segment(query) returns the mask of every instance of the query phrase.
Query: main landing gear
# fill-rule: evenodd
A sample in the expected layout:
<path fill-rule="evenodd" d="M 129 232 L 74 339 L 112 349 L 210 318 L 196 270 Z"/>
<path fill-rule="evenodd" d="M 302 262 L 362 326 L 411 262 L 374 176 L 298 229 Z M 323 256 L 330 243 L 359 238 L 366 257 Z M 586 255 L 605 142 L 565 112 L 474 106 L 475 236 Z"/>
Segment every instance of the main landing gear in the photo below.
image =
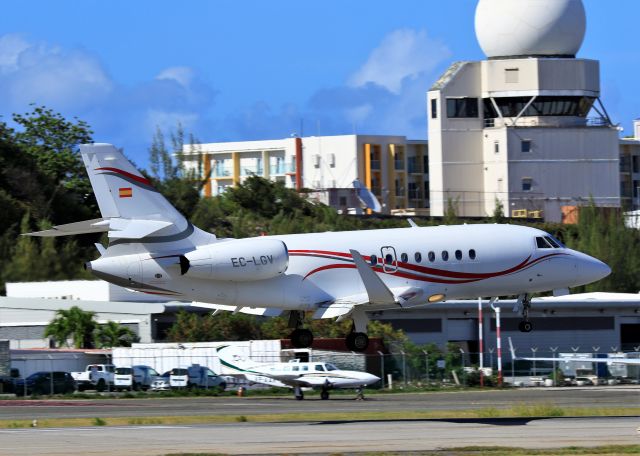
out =
<path fill-rule="evenodd" d="M 350 316 L 353 320 L 353 324 L 352 331 L 345 337 L 345 343 L 348 349 L 355 352 L 364 352 L 368 347 L 369 343 L 369 339 L 366 333 L 368 318 L 363 310 L 354 310 Z M 290 311 L 289 318 L 289 327 L 294 329 L 290 335 L 291 344 L 296 348 L 307 348 L 311 346 L 314 339 L 313 333 L 308 329 L 302 327 L 304 314 L 300 311 Z"/>
<path fill-rule="evenodd" d="M 289 327 L 294 328 L 290 335 L 291 344 L 296 348 L 307 348 L 311 346 L 314 340 L 313 333 L 308 329 L 302 327 L 304 314 L 300 311 L 291 311 L 289 318 Z"/>
<path fill-rule="evenodd" d="M 523 321 L 519 322 L 518 327 L 519 331 L 524 333 L 528 333 L 532 331 L 533 326 L 529 319 L 529 313 L 531 305 L 531 297 L 529 294 L 519 295 L 516 305 L 518 309 L 522 304 L 522 311 Z"/>

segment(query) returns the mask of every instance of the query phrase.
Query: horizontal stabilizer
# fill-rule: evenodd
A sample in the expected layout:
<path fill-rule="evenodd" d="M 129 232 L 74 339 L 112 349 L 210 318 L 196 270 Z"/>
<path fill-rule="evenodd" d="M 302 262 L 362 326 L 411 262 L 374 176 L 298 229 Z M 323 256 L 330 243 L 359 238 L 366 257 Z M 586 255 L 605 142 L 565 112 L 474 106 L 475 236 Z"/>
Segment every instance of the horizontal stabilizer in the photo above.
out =
<path fill-rule="evenodd" d="M 355 250 L 349 250 L 352 256 L 365 288 L 371 304 L 392 304 L 397 303 L 393 294 L 377 274 L 366 262 L 362 257 L 360 253 Z"/>
<path fill-rule="evenodd" d="M 72 235 L 95 233 L 104 232 L 108 231 L 108 226 L 101 225 L 105 220 L 103 218 L 90 220 L 55 226 L 47 230 L 29 233 L 23 233 L 22 235 L 28 236 L 47 237 L 52 237 Z"/>
<path fill-rule="evenodd" d="M 108 238 L 141 239 L 172 225 L 171 222 L 155 220 L 133 220 L 114 218 L 101 223 L 108 224 L 109 230 Z"/>

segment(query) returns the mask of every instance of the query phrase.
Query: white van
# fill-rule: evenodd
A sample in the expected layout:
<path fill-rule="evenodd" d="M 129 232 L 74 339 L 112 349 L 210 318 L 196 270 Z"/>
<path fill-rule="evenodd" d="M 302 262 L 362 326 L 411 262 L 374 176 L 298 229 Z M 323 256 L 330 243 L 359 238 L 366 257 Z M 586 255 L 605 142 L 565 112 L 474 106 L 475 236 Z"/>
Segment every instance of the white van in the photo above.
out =
<path fill-rule="evenodd" d="M 171 388 L 185 388 L 189 386 L 189 372 L 187 368 L 173 368 L 169 373 L 169 384 Z"/>
<path fill-rule="evenodd" d="M 116 367 L 114 373 L 114 390 L 119 391 L 125 390 L 130 391 L 133 389 L 133 369 L 129 367 Z"/>

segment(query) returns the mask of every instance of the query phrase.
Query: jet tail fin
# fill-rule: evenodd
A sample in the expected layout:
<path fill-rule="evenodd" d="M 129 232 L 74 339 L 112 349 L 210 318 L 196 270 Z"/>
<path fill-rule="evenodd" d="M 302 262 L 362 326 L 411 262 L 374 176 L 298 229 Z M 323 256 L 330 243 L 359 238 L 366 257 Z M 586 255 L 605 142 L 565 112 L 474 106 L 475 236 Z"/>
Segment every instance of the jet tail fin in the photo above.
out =
<path fill-rule="evenodd" d="M 117 218 L 162 221 L 174 224 L 184 225 L 186 221 L 182 215 L 155 189 L 150 181 L 141 174 L 124 155 L 120 150 L 110 144 L 98 143 L 81 145 L 80 151 L 92 185 L 103 219 Z"/>

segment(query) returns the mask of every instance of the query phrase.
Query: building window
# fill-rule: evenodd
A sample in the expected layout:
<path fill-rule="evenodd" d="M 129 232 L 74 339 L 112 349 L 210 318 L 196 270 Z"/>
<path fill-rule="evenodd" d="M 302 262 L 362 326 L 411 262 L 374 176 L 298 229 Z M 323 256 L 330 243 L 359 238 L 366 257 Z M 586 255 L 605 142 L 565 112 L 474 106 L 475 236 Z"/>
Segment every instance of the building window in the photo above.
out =
<path fill-rule="evenodd" d="M 531 191 L 532 189 L 532 178 L 528 177 L 526 177 L 522 179 L 522 191 L 527 192 Z"/>
<path fill-rule="evenodd" d="M 437 119 L 438 115 L 437 114 L 437 99 L 433 98 L 435 99 L 431 99 L 431 118 L 433 119 Z"/>
<path fill-rule="evenodd" d="M 531 140 L 522 140 L 521 143 L 521 152 L 523 153 L 527 153 L 531 152 L 532 143 Z"/>
<path fill-rule="evenodd" d="M 448 118 L 475 118 L 479 117 L 478 98 L 449 98 L 447 101 L 447 114 Z"/>
<path fill-rule="evenodd" d="M 506 69 L 505 70 L 505 83 L 518 83 L 519 81 L 519 69 L 517 68 L 508 68 Z"/>
<path fill-rule="evenodd" d="M 314 168 L 319 168 L 320 166 L 321 158 L 319 154 L 315 154 L 314 156 L 313 154 L 313 162 Z"/>
<path fill-rule="evenodd" d="M 331 168 L 335 168 L 335 155 L 336 154 L 332 153 L 330 154 L 329 155 L 329 165 Z"/>
<path fill-rule="evenodd" d="M 499 141 L 495 141 L 494 144 L 494 151 L 495 153 L 499 153 L 500 151 Z"/>
<path fill-rule="evenodd" d="M 633 173 L 639 173 L 640 171 L 640 161 L 639 159 L 640 157 L 636 155 L 633 155 L 632 158 L 632 169 Z"/>

